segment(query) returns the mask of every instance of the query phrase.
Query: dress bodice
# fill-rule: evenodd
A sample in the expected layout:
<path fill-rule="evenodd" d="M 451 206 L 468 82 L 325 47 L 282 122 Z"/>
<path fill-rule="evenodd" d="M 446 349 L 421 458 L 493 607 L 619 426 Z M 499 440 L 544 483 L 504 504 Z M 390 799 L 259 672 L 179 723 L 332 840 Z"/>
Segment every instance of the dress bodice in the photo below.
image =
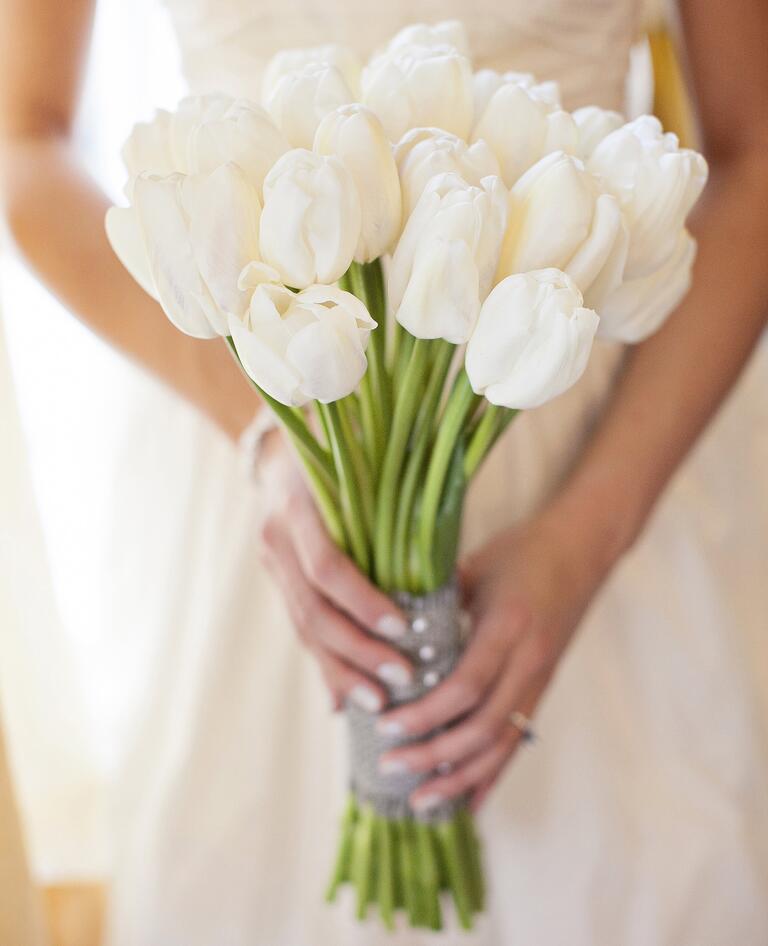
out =
<path fill-rule="evenodd" d="M 334 42 L 348 46 L 365 58 L 403 26 L 412 22 L 434 22 L 451 18 L 462 20 L 468 31 L 475 67 L 532 72 L 542 79 L 558 79 L 567 108 L 591 103 L 620 109 L 623 102 L 629 50 L 635 35 L 640 4 L 638 0 L 476 0 L 471 5 L 464 0 L 391 0 L 365 3 L 358 0 L 255 0 L 167 0 L 178 37 L 184 70 L 192 92 L 219 90 L 258 99 L 263 67 L 277 50 Z"/>

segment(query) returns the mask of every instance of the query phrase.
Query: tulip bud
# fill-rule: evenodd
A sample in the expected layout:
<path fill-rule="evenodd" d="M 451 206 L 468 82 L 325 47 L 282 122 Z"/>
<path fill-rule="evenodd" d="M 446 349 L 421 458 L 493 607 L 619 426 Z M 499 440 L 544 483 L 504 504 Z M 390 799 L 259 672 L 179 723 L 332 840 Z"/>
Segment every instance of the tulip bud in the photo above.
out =
<path fill-rule="evenodd" d="M 635 277 L 624 282 L 602 301 L 600 307 L 601 321 L 599 335 L 628 343 L 640 342 L 660 328 L 667 317 L 677 306 L 687 293 L 691 282 L 692 268 L 696 252 L 696 242 L 686 230 L 681 230 L 674 253 L 656 270 L 647 275 Z"/>
<path fill-rule="evenodd" d="M 190 131 L 188 147 L 188 161 L 190 172 L 207 174 L 225 163 L 233 162 L 239 166 L 260 194 L 265 176 L 280 156 L 290 149 L 290 145 L 263 109 L 244 100 L 240 100 L 231 104 L 222 116 L 202 120 Z"/>
<path fill-rule="evenodd" d="M 264 204 L 260 225 L 260 241 L 263 261 L 276 269 L 284 283 L 299 290 L 315 283 L 333 283 L 345 273 L 351 263 L 360 239 L 361 227 L 360 201 L 352 176 L 339 159 L 333 156 L 324 156 L 302 149 L 295 149 L 282 156 L 267 175 L 264 184 Z"/>
<path fill-rule="evenodd" d="M 455 173 L 470 185 L 478 186 L 483 178 L 489 176 L 500 176 L 499 165 L 492 151 L 484 141 L 479 141 L 470 146 L 456 136 L 438 129 L 430 128 L 420 128 L 409 131 L 395 147 L 395 158 L 398 167 L 403 193 L 403 216 L 405 221 L 410 216 L 426 186 L 436 176 L 446 173 Z"/>
<path fill-rule="evenodd" d="M 484 395 L 493 404 L 516 409 L 530 409 L 541 405 L 562 393 L 578 381 L 585 369 L 599 320 L 595 312 L 582 306 L 582 298 L 578 289 L 566 274 L 555 269 L 543 269 L 507 277 L 495 287 L 482 305 L 476 328 L 468 343 L 465 366 L 473 391 Z"/>
<path fill-rule="evenodd" d="M 351 49 L 337 44 L 327 44 L 314 47 L 283 50 L 277 53 L 269 62 L 264 73 L 262 83 L 262 101 L 266 101 L 281 78 L 289 74 L 299 72 L 308 65 L 322 63 L 335 67 L 341 74 L 347 86 L 354 91 L 358 89 L 361 67 L 359 59 Z"/>
<path fill-rule="evenodd" d="M 226 320 L 216 307 L 195 258 L 183 196 L 184 176 L 177 173 L 164 177 L 143 173 L 132 182 L 133 207 L 109 209 L 106 220 L 107 234 L 116 254 L 136 280 L 158 300 L 169 319 L 177 328 L 189 335 L 200 338 L 213 338 L 226 332 Z"/>
<path fill-rule="evenodd" d="M 271 89 L 265 89 L 265 107 L 280 130 L 294 147 L 310 149 L 318 126 L 325 116 L 340 106 L 354 101 L 354 95 L 340 71 L 333 64 L 322 62 L 307 63 L 300 69 L 280 76 Z"/>
<path fill-rule="evenodd" d="M 415 24 L 402 28 L 388 43 L 386 49 L 390 51 L 410 46 L 435 47 L 451 47 L 464 56 L 470 56 L 469 41 L 463 24 L 457 20 L 451 20 L 430 24 Z"/>
<path fill-rule="evenodd" d="M 579 140 L 577 154 L 585 161 L 589 159 L 599 143 L 612 132 L 624 125 L 625 121 L 620 113 L 595 106 L 587 106 L 573 111 L 572 116 L 578 128 Z"/>
<path fill-rule="evenodd" d="M 258 192 L 239 166 L 229 163 L 219 167 L 210 174 L 203 174 L 186 177 L 182 185 L 182 196 L 189 223 L 189 230 L 192 249 L 202 277 L 216 306 L 224 313 L 242 318 L 249 303 L 249 293 L 238 285 L 240 275 L 246 267 L 260 260 L 259 237 L 259 225 L 261 210 Z"/>
<path fill-rule="evenodd" d="M 587 166 L 599 179 L 602 187 L 619 200 L 629 231 L 630 239 L 625 278 L 630 280 L 649 275 L 667 262 L 673 255 L 688 214 L 700 195 L 707 178 L 707 163 L 701 155 L 688 149 L 679 149 L 677 137 L 670 133 L 664 134 L 660 123 L 655 117 L 643 116 L 611 133 L 599 143 Z"/>
<path fill-rule="evenodd" d="M 390 140 L 397 141 L 410 129 L 416 127 L 437 127 L 463 138 L 468 136 L 472 119 L 471 69 L 468 59 L 449 46 L 411 46 L 398 47 L 375 56 L 364 70 L 361 79 L 362 99 L 379 117 Z"/>
<path fill-rule="evenodd" d="M 471 186 L 454 174 L 446 174 L 430 180 L 407 223 L 393 256 L 389 277 L 389 301 L 397 319 L 410 333 L 419 338 L 443 338 L 455 344 L 464 343 L 472 332 L 482 300 L 490 289 L 498 259 L 499 249 L 506 222 L 507 196 L 501 180 L 496 177 L 484 177 L 480 187 Z"/>
<path fill-rule="evenodd" d="M 585 294 L 599 291 L 601 297 L 616 288 L 621 281 L 627 248 L 627 238 L 618 201 L 611 195 L 601 194 L 597 181 L 585 169 L 581 161 L 563 153 L 554 153 L 543 158 L 521 177 L 512 189 L 509 198 L 509 223 L 502 247 L 497 279 L 516 273 L 553 267 L 567 272 Z"/>
<path fill-rule="evenodd" d="M 472 141 L 483 139 L 487 142 L 500 162 L 503 178 L 508 187 L 512 187 L 521 175 L 536 162 L 546 155 L 559 150 L 572 154 L 578 148 L 578 130 L 571 115 L 541 97 L 534 91 L 514 83 L 508 83 L 500 87 L 491 97 L 472 132 Z"/>
<path fill-rule="evenodd" d="M 362 227 L 354 258 L 359 262 L 369 262 L 384 254 L 395 240 L 401 226 L 401 200 L 400 183 L 392 150 L 379 120 L 373 112 L 360 104 L 345 105 L 328 114 L 321 123 L 315 136 L 314 149 L 319 154 L 332 154 L 340 159 L 353 178 L 359 198 L 362 218 Z"/>
<path fill-rule="evenodd" d="M 170 320 L 184 333 L 204 338 L 227 334 L 227 315 L 243 317 L 255 282 L 277 280 L 277 274 L 260 262 L 258 238 L 260 207 L 257 191 L 236 164 L 221 165 L 212 174 L 187 176 L 176 174 L 165 177 L 143 174 L 134 180 L 132 190 L 133 206 L 128 208 L 110 208 L 106 219 L 107 234 L 117 255 L 138 282 L 160 302 Z M 247 285 L 242 284 L 243 271 L 250 273 Z"/>
<path fill-rule="evenodd" d="M 533 74 L 509 71 L 503 74 L 491 69 L 482 69 L 474 73 L 472 82 L 475 122 L 481 117 L 493 95 L 502 87 L 506 85 L 516 85 L 522 87 L 534 97 L 554 107 L 560 107 L 560 90 L 557 82 L 549 81 L 538 83 Z"/>
<path fill-rule="evenodd" d="M 122 157 L 131 178 L 146 171 L 163 177 L 177 171 L 186 173 L 189 169 L 188 162 L 188 144 L 190 135 L 195 126 L 203 121 L 214 120 L 222 116 L 233 103 L 231 98 L 218 94 L 188 97 L 181 100 L 174 113 L 159 109 L 151 121 L 137 123 L 123 146 Z"/>
<path fill-rule="evenodd" d="M 300 406 L 312 400 L 328 403 L 345 397 L 356 388 L 367 368 L 365 352 L 371 330 L 377 326 L 363 304 L 353 295 L 330 286 L 313 286 L 297 294 L 281 286 L 261 285 L 255 290 L 245 321 L 230 318 L 230 330 L 235 347 L 246 372 L 266 393 L 287 406 Z"/>

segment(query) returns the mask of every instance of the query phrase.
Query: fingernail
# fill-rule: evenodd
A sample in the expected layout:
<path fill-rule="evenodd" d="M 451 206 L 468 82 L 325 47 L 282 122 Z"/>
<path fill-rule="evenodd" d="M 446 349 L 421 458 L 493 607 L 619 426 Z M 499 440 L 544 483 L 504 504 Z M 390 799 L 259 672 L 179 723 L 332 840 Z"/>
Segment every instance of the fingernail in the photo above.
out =
<path fill-rule="evenodd" d="M 393 737 L 404 735 L 405 730 L 402 724 L 393 720 L 379 720 L 376 725 L 376 729 L 381 735 Z"/>
<path fill-rule="evenodd" d="M 376 630 L 381 636 L 392 639 L 400 638 L 404 635 L 407 629 L 407 625 L 403 618 L 394 614 L 388 614 L 381 617 L 377 623 Z"/>
<path fill-rule="evenodd" d="M 423 812 L 436 807 L 442 803 L 444 799 L 440 794 L 433 793 L 422 796 L 411 802 L 411 807 L 418 812 Z"/>
<path fill-rule="evenodd" d="M 389 685 L 395 687 L 405 686 L 411 681 L 412 675 L 408 668 L 400 664 L 394 663 L 382 663 L 377 670 L 377 674 L 380 679 Z"/>
<path fill-rule="evenodd" d="M 382 759 L 379 763 L 379 770 L 382 774 L 387 775 L 402 774 L 410 771 L 410 768 L 404 760 L 398 759 Z"/>
<path fill-rule="evenodd" d="M 349 699 L 362 709 L 370 713 L 375 713 L 381 710 L 382 706 L 382 701 L 376 692 L 369 688 L 361 684 L 353 687 L 349 694 Z"/>

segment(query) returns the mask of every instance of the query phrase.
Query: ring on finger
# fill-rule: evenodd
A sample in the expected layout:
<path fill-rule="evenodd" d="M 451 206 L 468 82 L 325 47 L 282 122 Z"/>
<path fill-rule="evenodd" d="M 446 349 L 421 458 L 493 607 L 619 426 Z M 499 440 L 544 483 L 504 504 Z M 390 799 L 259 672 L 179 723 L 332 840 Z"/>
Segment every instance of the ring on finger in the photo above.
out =
<path fill-rule="evenodd" d="M 521 711 L 515 710 L 509 715 L 508 719 L 511 725 L 519 731 L 524 742 L 531 743 L 536 740 L 536 733 L 529 718 Z"/>

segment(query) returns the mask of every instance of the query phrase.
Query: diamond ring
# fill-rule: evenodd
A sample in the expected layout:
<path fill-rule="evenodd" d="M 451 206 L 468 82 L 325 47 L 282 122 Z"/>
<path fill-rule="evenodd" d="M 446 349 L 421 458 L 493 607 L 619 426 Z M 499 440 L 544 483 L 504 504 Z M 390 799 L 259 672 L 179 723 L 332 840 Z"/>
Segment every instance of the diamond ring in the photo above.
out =
<path fill-rule="evenodd" d="M 520 733 L 523 741 L 528 742 L 532 742 L 537 738 L 531 722 L 526 715 L 519 711 L 514 711 L 508 717 L 509 721 Z"/>

